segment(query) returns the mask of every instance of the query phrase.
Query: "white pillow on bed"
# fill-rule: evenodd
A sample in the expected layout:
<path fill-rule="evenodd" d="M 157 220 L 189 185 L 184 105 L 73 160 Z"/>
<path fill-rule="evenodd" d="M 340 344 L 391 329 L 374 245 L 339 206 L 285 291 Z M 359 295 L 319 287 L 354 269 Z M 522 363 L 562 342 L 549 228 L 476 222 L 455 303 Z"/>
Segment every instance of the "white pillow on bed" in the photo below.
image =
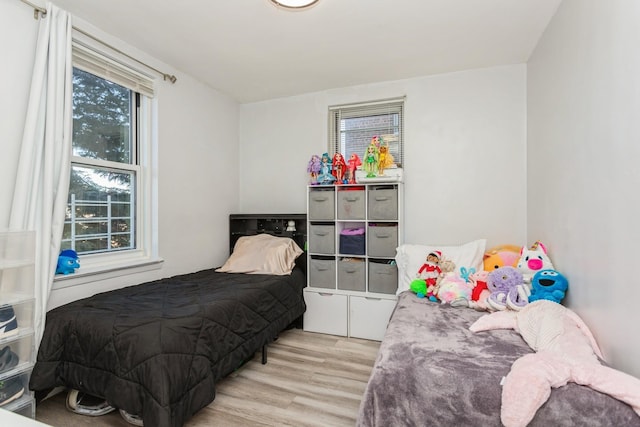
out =
<path fill-rule="evenodd" d="M 457 246 L 431 245 L 404 244 L 397 248 L 397 253 L 395 258 L 398 270 L 398 288 L 396 294 L 409 290 L 411 281 L 415 279 L 418 271 L 425 262 L 428 254 L 433 251 L 437 250 L 442 252 L 443 258 L 449 259 L 454 262 L 457 271 L 462 267 L 469 269 L 473 267 L 478 271 L 482 270 L 483 266 L 483 258 L 486 247 L 486 239 L 480 239 Z"/>
<path fill-rule="evenodd" d="M 245 236 L 238 239 L 234 246 L 233 252 L 222 267 L 215 270 L 218 272 L 260 274 L 283 275 L 291 274 L 294 267 L 296 258 L 304 252 L 299 247 L 292 239 L 284 237 L 278 237 L 266 234 L 259 234 L 254 236 Z"/>

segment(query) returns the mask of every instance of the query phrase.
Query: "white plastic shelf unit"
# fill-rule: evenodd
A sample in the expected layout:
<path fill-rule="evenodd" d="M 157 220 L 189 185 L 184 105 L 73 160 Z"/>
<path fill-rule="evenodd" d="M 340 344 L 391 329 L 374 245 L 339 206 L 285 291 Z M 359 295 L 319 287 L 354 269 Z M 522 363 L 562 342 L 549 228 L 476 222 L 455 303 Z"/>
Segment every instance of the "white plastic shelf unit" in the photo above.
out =
<path fill-rule="evenodd" d="M 346 185 L 317 185 L 307 187 L 308 282 L 304 292 L 307 305 L 304 321 L 304 329 L 308 331 L 376 340 L 383 338 L 390 315 L 396 303 L 397 277 L 397 268 L 394 261 L 396 249 L 403 241 L 403 183 L 396 182 Z"/>
<path fill-rule="evenodd" d="M 35 361 L 34 323 L 35 305 L 35 232 L 27 231 L 1 231 L 0 236 L 0 322 L 5 325 L 0 330 L 0 357 L 3 357 L 4 365 L 0 370 L 0 391 L 4 391 L 4 400 L 0 401 L 0 408 L 35 419 L 35 402 L 33 393 L 29 389 L 29 380 Z"/>

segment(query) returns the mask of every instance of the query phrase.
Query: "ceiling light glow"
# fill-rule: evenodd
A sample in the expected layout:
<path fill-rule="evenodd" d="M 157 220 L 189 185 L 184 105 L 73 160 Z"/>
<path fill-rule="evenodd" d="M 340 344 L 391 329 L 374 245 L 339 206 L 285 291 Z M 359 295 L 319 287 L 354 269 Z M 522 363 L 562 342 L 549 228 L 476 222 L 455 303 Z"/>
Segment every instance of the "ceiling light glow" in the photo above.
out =
<path fill-rule="evenodd" d="M 271 0 L 269 1 L 277 7 L 286 9 L 291 10 L 300 10 L 309 8 L 315 5 L 319 0 Z"/>

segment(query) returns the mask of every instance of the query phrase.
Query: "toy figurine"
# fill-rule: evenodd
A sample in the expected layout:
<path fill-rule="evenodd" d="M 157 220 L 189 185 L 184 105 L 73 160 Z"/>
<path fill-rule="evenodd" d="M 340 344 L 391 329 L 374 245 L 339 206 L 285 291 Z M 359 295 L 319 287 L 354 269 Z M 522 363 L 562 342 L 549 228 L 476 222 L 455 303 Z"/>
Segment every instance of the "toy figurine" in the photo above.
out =
<path fill-rule="evenodd" d="M 346 164 L 343 157 L 341 153 L 336 153 L 333 157 L 332 165 L 333 169 L 333 174 L 336 179 L 336 183 L 340 184 L 345 183 L 344 176 L 346 168 Z"/>
<path fill-rule="evenodd" d="M 336 179 L 331 172 L 332 172 L 332 166 L 331 159 L 327 153 L 323 153 L 321 160 L 321 164 L 320 173 L 318 176 L 318 183 L 323 184 L 331 184 Z"/>
<path fill-rule="evenodd" d="M 437 301 L 436 295 L 437 291 L 436 286 L 438 276 L 442 271 L 439 265 L 442 254 L 440 251 L 432 251 L 427 255 L 425 263 L 420 268 L 417 276 L 425 281 L 427 292 L 425 296 L 432 301 Z"/>
<path fill-rule="evenodd" d="M 356 169 L 363 164 L 362 163 L 358 155 L 354 153 L 352 153 L 349 159 L 347 168 L 348 178 L 347 182 L 350 184 L 356 184 Z"/>
<path fill-rule="evenodd" d="M 375 177 L 378 166 L 378 161 L 379 153 L 378 148 L 374 142 L 377 141 L 377 137 L 374 137 L 368 147 L 363 159 L 364 169 L 367 178 Z"/>
<path fill-rule="evenodd" d="M 319 156 L 314 154 L 309 161 L 307 168 L 307 171 L 310 175 L 311 179 L 309 183 L 313 185 L 318 183 L 318 175 L 321 169 L 321 160 Z"/>
<path fill-rule="evenodd" d="M 76 269 L 80 267 L 78 256 L 76 252 L 72 249 L 68 249 L 62 251 L 59 256 L 56 269 L 55 274 L 65 274 L 63 275 L 74 273 Z"/>
<path fill-rule="evenodd" d="M 394 159 L 392 155 L 388 150 L 388 145 L 384 143 L 383 139 L 380 137 L 379 153 L 378 164 L 378 175 L 384 175 L 384 169 L 390 167 L 394 163 Z"/>

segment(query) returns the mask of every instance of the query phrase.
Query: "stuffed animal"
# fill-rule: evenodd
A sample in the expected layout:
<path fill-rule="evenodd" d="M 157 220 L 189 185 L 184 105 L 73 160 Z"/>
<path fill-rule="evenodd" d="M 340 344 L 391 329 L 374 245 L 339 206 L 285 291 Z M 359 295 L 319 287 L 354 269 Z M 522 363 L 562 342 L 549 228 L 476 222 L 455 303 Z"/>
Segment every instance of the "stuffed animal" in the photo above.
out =
<path fill-rule="evenodd" d="M 477 272 L 470 274 L 469 279 L 472 286 L 471 300 L 469 302 L 469 307 L 473 308 L 479 311 L 486 311 L 490 309 L 486 302 L 491 292 L 488 290 L 487 283 L 488 271 L 482 270 L 484 271 Z"/>
<path fill-rule="evenodd" d="M 516 268 L 509 266 L 505 266 L 497 269 L 489 273 L 487 277 L 487 286 L 490 293 L 487 299 L 487 304 L 490 309 L 500 311 L 509 308 L 513 310 L 518 310 L 528 303 L 528 287 L 523 284 L 523 276 Z"/>
<path fill-rule="evenodd" d="M 547 400 L 551 393 L 551 389 L 561 387 L 571 382 L 583 385 L 627 403 L 640 416 L 640 379 L 631 376 L 601 364 L 598 358 L 604 359 L 600 350 L 590 330 L 578 315 L 560 304 L 547 300 L 539 300 L 531 303 L 518 312 L 505 311 L 484 315 L 471 325 L 469 329 L 473 332 L 485 331 L 495 329 L 513 329 L 521 334 L 523 339 L 537 353 L 527 354 L 515 361 L 504 381 L 502 389 L 501 422 L 507 427 L 526 427 L 534 417 L 537 411 Z"/>
<path fill-rule="evenodd" d="M 74 273 L 76 269 L 80 267 L 78 255 L 75 250 L 68 249 L 61 252 L 58 258 L 55 274 L 65 274 L 63 275 Z"/>
<path fill-rule="evenodd" d="M 472 285 L 454 272 L 449 272 L 441 280 L 438 286 L 437 297 L 443 304 L 447 303 L 453 306 L 468 306 L 468 303 L 471 297 Z"/>
<path fill-rule="evenodd" d="M 442 272 L 439 264 L 442 256 L 442 252 L 437 250 L 429 253 L 426 258 L 425 263 L 420 268 L 417 273 L 417 279 L 410 284 L 410 288 L 416 293 L 419 298 L 426 297 L 433 302 L 437 301 L 436 295 L 437 291 L 436 287 L 438 278 Z M 421 280 L 425 282 L 424 285 L 418 282 Z M 425 291 L 423 291 L 423 286 L 424 286 Z"/>
<path fill-rule="evenodd" d="M 516 266 L 520 257 L 520 246 L 506 244 L 494 247 L 485 252 L 483 260 L 483 266 L 484 270 L 489 271 L 505 266 Z"/>
<path fill-rule="evenodd" d="M 530 283 L 532 277 L 536 272 L 547 269 L 553 270 L 555 268 L 547 254 L 547 250 L 544 244 L 537 240 L 529 249 L 523 246 L 520 252 L 520 258 L 517 264 L 517 267 L 523 275 L 525 282 Z"/>
<path fill-rule="evenodd" d="M 455 271 L 455 263 L 443 255 L 441 251 L 432 251 L 427 256 L 427 260 L 419 270 L 416 278 L 410 284 L 410 290 L 414 292 L 420 298 L 428 297 L 431 302 L 438 302 L 437 294 L 440 281 L 444 278 L 446 274 Z"/>
<path fill-rule="evenodd" d="M 544 270 L 536 272 L 532 279 L 532 286 L 531 293 L 528 299 L 529 302 L 544 299 L 560 303 L 564 299 L 566 290 L 568 289 L 568 281 L 563 275 L 555 270 Z"/>

